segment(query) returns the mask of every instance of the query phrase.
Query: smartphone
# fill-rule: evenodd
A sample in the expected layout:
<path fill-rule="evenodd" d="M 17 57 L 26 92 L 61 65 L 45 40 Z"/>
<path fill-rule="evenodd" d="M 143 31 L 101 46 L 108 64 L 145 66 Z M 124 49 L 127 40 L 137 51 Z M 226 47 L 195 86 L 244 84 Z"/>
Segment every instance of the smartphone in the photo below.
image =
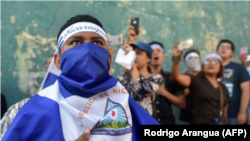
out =
<path fill-rule="evenodd" d="M 109 37 L 110 42 L 111 40 L 110 46 L 112 47 L 116 47 L 122 45 L 123 45 L 123 35 L 121 34 L 117 35 L 116 35 Z"/>
<path fill-rule="evenodd" d="M 139 18 L 138 17 L 134 17 L 132 18 L 131 19 L 131 25 L 133 26 L 136 33 L 137 35 L 139 32 Z"/>
<path fill-rule="evenodd" d="M 243 58 L 247 56 L 248 54 L 248 47 L 241 47 L 240 52 L 240 58 Z"/>
<path fill-rule="evenodd" d="M 184 40 L 180 42 L 178 46 L 178 50 L 185 50 L 193 47 L 193 39 L 187 39 L 189 40 Z"/>

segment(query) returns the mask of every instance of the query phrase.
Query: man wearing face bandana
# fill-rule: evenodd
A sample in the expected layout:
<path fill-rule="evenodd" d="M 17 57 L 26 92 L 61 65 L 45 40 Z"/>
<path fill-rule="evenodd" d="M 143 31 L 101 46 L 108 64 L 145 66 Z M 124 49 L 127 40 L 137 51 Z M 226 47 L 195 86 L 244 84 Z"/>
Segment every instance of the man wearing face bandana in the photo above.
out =
<path fill-rule="evenodd" d="M 185 70 L 184 74 L 189 75 L 195 75 L 199 74 L 200 70 L 201 70 L 200 59 L 200 55 L 199 51 L 195 49 L 190 49 L 192 50 L 188 50 L 184 55 L 184 61 L 186 68 L 186 72 Z M 185 97 L 186 105 L 185 103 L 185 108 L 180 109 L 180 112 L 178 124 L 183 125 L 189 125 L 191 121 L 191 102 L 192 104 L 191 100 L 190 95 L 188 95 Z M 189 92 L 189 90 L 190 89 L 186 88 L 185 92 Z"/>
<path fill-rule="evenodd" d="M 89 140 L 139 140 L 139 125 L 148 124 L 160 124 L 155 120 L 130 97 L 126 90 L 114 77 L 109 74 L 111 58 L 109 54 L 107 45 L 108 43 L 106 33 L 103 28 L 101 23 L 93 17 L 88 15 L 79 15 L 67 21 L 60 30 L 58 36 L 58 53 L 54 55 L 56 65 L 62 72 L 54 84 L 39 92 L 34 96 L 21 108 L 3 138 L 2 141 L 17 140 L 55 140 L 57 141 L 64 140 L 68 141 L 77 140 L 81 137 L 85 130 L 90 133 Z"/>

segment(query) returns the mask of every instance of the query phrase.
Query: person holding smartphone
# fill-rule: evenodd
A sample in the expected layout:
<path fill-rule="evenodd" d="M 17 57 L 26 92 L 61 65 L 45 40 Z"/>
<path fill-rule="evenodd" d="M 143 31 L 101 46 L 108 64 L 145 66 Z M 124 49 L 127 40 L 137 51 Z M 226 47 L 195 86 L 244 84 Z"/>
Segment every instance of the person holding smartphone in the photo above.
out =
<path fill-rule="evenodd" d="M 179 41 L 174 44 L 173 51 L 174 53 L 172 69 L 172 75 L 173 79 L 183 86 L 189 88 L 189 92 L 192 103 L 191 111 L 192 115 L 191 124 L 196 125 L 200 125 L 204 124 L 208 125 L 213 124 L 218 124 L 217 118 L 224 119 L 220 121 L 224 124 L 227 122 L 227 113 L 229 94 L 228 96 L 228 91 L 225 86 L 216 80 L 223 75 L 224 68 L 222 65 L 222 58 L 218 54 L 212 53 L 205 56 L 202 61 L 202 66 L 200 75 L 190 75 L 180 74 L 180 59 L 183 51 L 177 49 L 178 45 L 181 42 Z"/>
<path fill-rule="evenodd" d="M 156 75 L 152 75 L 149 71 L 148 66 L 150 62 L 152 54 L 152 50 L 149 45 L 149 44 L 142 42 L 135 43 L 138 34 L 135 33 L 133 26 L 129 26 L 128 37 L 129 41 L 128 42 L 124 41 L 125 45 L 121 48 L 127 53 L 133 50 L 136 54 L 136 58 L 134 62 L 131 70 L 127 70 L 123 67 L 125 73 L 121 76 L 118 76 L 118 80 L 126 89 L 132 98 L 146 110 L 151 116 L 155 117 L 156 112 L 154 103 L 155 97 L 155 93 L 163 82 L 163 80 L 162 76 L 158 74 Z"/>

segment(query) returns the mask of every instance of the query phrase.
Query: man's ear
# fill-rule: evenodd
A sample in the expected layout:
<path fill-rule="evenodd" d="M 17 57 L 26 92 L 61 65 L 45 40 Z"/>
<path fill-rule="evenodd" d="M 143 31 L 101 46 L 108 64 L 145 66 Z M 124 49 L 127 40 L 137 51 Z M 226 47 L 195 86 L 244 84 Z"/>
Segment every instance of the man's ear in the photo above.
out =
<path fill-rule="evenodd" d="M 54 57 L 54 62 L 57 68 L 60 70 L 60 60 L 61 58 L 59 54 L 55 54 Z"/>

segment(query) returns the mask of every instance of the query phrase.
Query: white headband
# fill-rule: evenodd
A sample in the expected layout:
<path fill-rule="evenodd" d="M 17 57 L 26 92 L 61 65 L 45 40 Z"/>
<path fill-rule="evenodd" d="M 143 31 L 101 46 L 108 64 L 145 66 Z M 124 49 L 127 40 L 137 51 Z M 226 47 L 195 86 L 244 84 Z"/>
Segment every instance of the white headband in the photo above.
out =
<path fill-rule="evenodd" d="M 222 58 L 217 54 L 215 53 L 211 53 L 209 54 L 204 57 L 202 62 L 203 62 L 207 59 L 213 57 L 217 58 L 218 59 L 222 62 Z"/>
<path fill-rule="evenodd" d="M 158 44 L 153 44 L 149 47 L 151 47 L 151 49 L 155 48 L 159 48 L 163 53 L 163 51 L 162 47 Z"/>
<path fill-rule="evenodd" d="M 194 52 L 190 53 L 185 57 L 185 61 L 186 60 L 191 57 L 195 57 L 199 58 L 199 57 L 198 53 Z"/>
<path fill-rule="evenodd" d="M 99 26 L 95 24 L 88 22 L 79 22 L 74 24 L 73 24 L 65 29 L 60 35 L 58 39 L 58 51 L 59 53 L 60 49 L 64 43 L 68 38 L 74 34 L 79 33 L 77 32 L 87 31 L 94 32 L 98 34 L 104 38 L 107 43 L 108 43 L 106 32 Z"/>

